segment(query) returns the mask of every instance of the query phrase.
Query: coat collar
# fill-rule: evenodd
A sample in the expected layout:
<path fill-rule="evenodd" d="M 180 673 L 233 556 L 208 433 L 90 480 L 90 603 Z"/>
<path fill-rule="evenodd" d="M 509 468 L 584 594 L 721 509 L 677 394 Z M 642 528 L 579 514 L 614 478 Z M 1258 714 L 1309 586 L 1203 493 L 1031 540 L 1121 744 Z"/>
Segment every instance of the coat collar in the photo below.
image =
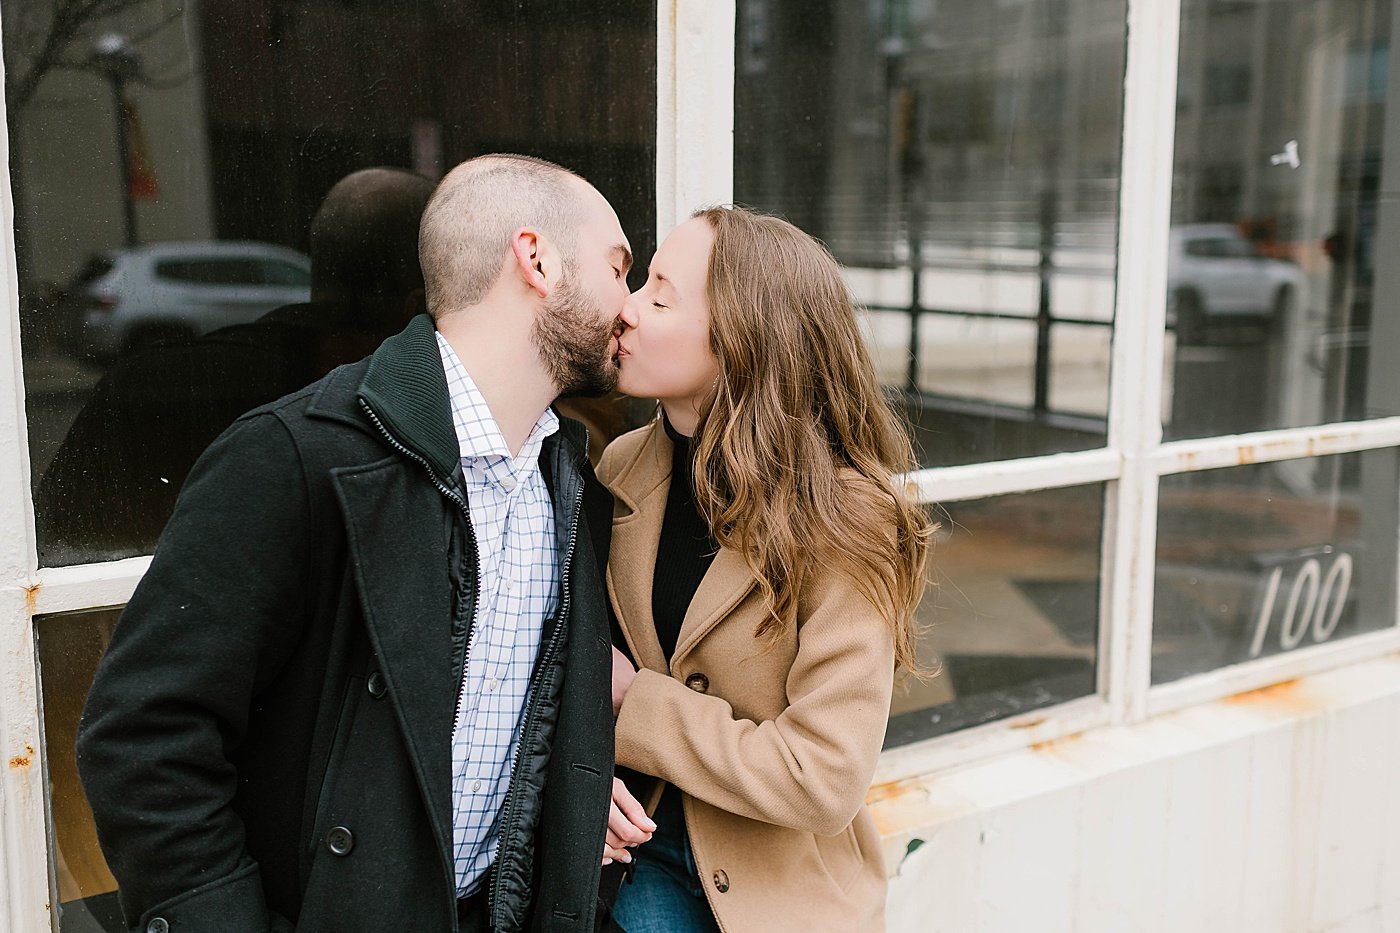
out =
<path fill-rule="evenodd" d="M 460 446 L 454 425 L 450 397 L 433 321 L 427 314 L 415 316 L 403 331 L 387 339 L 371 357 L 356 394 L 359 401 L 395 440 L 427 463 L 436 475 L 446 481 L 460 470 Z M 587 454 L 587 429 L 570 419 L 560 418 L 560 431 L 546 438 L 541 459 L 554 457 L 556 444 L 563 443 L 567 458 L 577 465 Z"/>
<path fill-rule="evenodd" d="M 649 426 L 631 461 L 623 464 L 609 485 L 620 507 L 615 512 L 612 547 L 607 574 L 610 595 L 622 629 L 634 656 L 642 667 L 668 673 L 668 666 L 656 635 L 652 604 L 652 582 L 671 477 L 672 445 L 659 418 Z M 696 644 L 756 586 L 756 581 L 739 552 L 722 547 L 702 580 L 686 612 L 669 668 L 673 671 Z"/>

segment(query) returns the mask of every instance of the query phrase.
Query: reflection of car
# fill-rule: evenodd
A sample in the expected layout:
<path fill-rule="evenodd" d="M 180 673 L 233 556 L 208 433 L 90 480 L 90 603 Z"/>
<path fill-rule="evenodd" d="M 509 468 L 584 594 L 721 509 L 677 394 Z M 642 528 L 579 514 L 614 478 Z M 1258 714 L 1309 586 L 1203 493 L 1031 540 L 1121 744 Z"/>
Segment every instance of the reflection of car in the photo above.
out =
<path fill-rule="evenodd" d="M 1305 281 L 1303 271 L 1292 261 L 1266 257 L 1231 224 L 1200 224 L 1172 227 L 1169 239 L 1168 293 L 1168 321 L 1175 324 L 1179 343 L 1202 343 L 1212 326 L 1226 322 L 1255 323 L 1271 327 L 1282 322 L 1289 310 L 1302 296 Z"/>
<path fill-rule="evenodd" d="M 310 260 L 302 253 L 276 245 L 247 241 L 168 242 L 93 256 L 70 284 L 67 297 L 70 335 L 74 350 L 92 357 L 109 358 L 161 339 L 199 335 L 222 326 L 252 321 L 278 306 L 310 300 Z"/>

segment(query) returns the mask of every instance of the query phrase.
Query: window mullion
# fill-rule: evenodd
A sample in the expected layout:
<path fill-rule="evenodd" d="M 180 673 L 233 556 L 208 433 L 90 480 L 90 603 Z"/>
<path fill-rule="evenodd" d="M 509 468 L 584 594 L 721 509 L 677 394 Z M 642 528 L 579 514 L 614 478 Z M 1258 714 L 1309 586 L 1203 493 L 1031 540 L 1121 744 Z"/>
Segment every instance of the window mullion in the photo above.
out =
<path fill-rule="evenodd" d="M 1122 480 L 1109 486 L 1104 552 L 1106 563 L 1101 602 L 1100 683 L 1118 720 L 1136 720 L 1146 715 L 1146 697 L 1150 679 L 1157 487 L 1148 458 L 1160 443 L 1165 335 L 1167 244 L 1170 219 L 1180 0 L 1129 0 L 1114 341 L 1110 398 L 1109 444 L 1123 456 Z"/>
<path fill-rule="evenodd" d="M 680 222 L 699 207 L 733 200 L 734 59 L 736 6 L 734 0 L 659 0 L 657 10 L 657 151 L 656 181 L 658 243 Z"/>

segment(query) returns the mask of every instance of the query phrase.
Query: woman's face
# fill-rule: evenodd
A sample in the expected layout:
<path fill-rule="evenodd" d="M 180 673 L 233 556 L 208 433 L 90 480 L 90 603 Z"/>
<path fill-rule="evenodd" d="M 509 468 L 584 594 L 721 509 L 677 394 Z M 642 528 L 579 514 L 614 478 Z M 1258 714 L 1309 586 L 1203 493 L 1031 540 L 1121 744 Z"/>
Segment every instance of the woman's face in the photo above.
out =
<path fill-rule="evenodd" d="M 693 433 L 700 406 L 709 393 L 718 374 L 718 362 L 711 348 L 706 286 L 709 258 L 714 239 L 713 229 L 704 218 L 694 218 L 676 228 L 655 252 L 645 284 L 628 298 L 620 319 L 626 327 L 619 340 L 619 390 L 629 396 L 660 399 L 673 425 L 683 433 Z"/>

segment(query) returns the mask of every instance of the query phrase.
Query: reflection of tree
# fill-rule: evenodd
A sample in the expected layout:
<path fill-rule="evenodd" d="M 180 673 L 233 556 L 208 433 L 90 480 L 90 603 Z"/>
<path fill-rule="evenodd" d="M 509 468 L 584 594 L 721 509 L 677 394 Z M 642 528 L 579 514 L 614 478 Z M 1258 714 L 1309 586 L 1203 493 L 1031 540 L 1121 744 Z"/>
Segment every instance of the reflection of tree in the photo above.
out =
<path fill-rule="evenodd" d="M 127 46 L 136 49 L 185 15 L 183 0 L 7 0 L 4 7 L 5 92 L 11 154 L 11 176 L 16 218 L 16 241 L 21 287 L 27 285 L 29 264 L 25 232 L 29 219 L 24 209 L 20 122 L 45 78 L 55 72 L 82 72 L 103 76 L 104 65 L 94 46 L 99 35 L 121 26 Z M 137 71 L 132 79 L 148 86 L 170 87 L 186 80 L 187 59 L 183 54 L 178 62 L 161 62 Z"/>

